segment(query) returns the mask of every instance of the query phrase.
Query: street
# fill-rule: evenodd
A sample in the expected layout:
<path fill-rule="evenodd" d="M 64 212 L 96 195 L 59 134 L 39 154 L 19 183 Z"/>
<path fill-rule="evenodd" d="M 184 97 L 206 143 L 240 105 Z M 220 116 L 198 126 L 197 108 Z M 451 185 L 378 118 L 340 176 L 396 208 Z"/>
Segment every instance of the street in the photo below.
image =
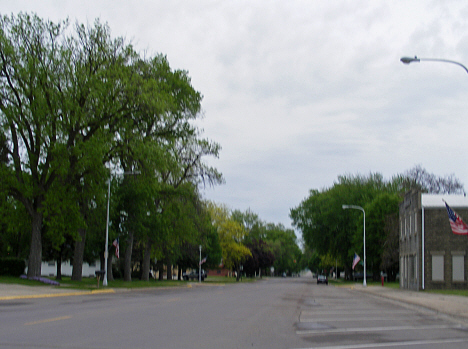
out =
<path fill-rule="evenodd" d="M 354 290 L 317 284 L 315 278 L 277 278 L 254 282 L 223 285 L 205 283 L 188 288 L 157 288 L 141 290 L 121 291 L 114 294 L 102 294 L 53 298 L 23 299 L 0 301 L 0 348 L 241 348 L 435 348 L 466 348 L 468 344 L 468 331 L 463 325 L 430 311 L 377 297 Z"/>

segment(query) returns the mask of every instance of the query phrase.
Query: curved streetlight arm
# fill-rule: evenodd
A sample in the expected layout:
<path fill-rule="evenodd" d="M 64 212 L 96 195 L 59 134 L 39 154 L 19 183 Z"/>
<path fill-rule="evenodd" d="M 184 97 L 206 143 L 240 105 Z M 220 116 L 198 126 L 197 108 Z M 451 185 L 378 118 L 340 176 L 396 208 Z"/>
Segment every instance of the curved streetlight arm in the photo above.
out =
<path fill-rule="evenodd" d="M 415 56 L 414 58 L 410 57 L 402 57 L 400 60 L 401 62 L 405 64 L 409 64 L 413 62 L 428 61 L 440 62 L 449 63 L 455 64 L 461 67 L 468 73 L 468 68 L 462 64 L 456 61 L 444 59 L 428 58 L 419 58 Z"/>
<path fill-rule="evenodd" d="M 363 208 L 359 206 L 353 205 L 342 205 L 342 208 L 345 209 L 357 209 L 362 211 L 365 212 Z"/>

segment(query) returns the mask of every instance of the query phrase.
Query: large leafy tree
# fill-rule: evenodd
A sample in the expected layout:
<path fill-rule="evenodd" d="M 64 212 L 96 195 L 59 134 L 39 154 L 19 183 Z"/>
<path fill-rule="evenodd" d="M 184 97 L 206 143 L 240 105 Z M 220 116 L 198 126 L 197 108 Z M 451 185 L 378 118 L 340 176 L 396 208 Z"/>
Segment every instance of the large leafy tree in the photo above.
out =
<path fill-rule="evenodd" d="M 261 277 L 265 273 L 267 269 L 273 265 L 275 261 L 275 257 L 272 251 L 271 247 L 267 242 L 262 239 L 253 239 L 246 243 L 246 245 L 250 251 L 252 256 L 247 258 L 246 262 L 244 264 L 244 271 L 247 276 L 252 276 L 257 275 Z"/>
<path fill-rule="evenodd" d="M 355 205 L 363 207 L 366 213 L 366 244 L 367 264 L 376 274 L 380 270 L 388 270 L 394 275 L 398 266 L 398 226 L 397 222 L 398 206 L 401 199 L 401 194 L 408 190 L 419 190 L 431 193 L 463 193 L 463 186 L 453 175 L 442 177 L 430 174 L 419 165 L 403 174 L 394 176 L 390 181 L 384 181 L 380 174 L 348 176 L 339 176 L 337 182 L 331 187 L 320 190 L 311 190 L 309 196 L 305 199 L 295 208 L 291 209 L 290 215 L 294 225 L 302 232 L 307 248 L 319 255 L 322 266 L 324 261 L 334 259 L 343 265 L 347 274 L 351 273 L 351 265 L 354 252 L 362 255 L 363 245 L 363 220 L 361 212 L 354 210 L 342 211 L 342 204 Z"/>
<path fill-rule="evenodd" d="M 185 71 L 172 71 L 165 57 L 161 55 L 144 60 L 121 38 L 113 39 L 107 26 L 96 21 L 93 26 L 76 25 L 68 32 L 68 22 L 54 23 L 42 20 L 35 15 L 21 15 L 0 18 L 0 83 L 1 171 L 5 192 L 24 206 L 31 218 L 31 238 L 28 271 L 29 276 L 40 276 L 42 231 L 48 231 L 48 240 L 53 248 L 59 248 L 68 235 L 75 240 L 73 258 L 73 279 L 80 280 L 89 223 L 95 216 L 96 204 L 102 203 L 109 174 L 106 165 L 112 167 L 114 172 L 139 172 L 138 186 L 126 186 L 127 190 L 134 190 L 132 200 L 126 200 L 122 209 L 130 215 L 126 224 L 130 258 L 135 233 L 139 240 L 146 236 L 151 251 L 151 240 L 146 217 L 141 217 L 141 212 L 158 213 L 163 198 L 173 195 L 178 186 L 185 182 L 197 185 L 202 181 L 214 184 L 222 182 L 222 177 L 216 170 L 204 164 L 202 158 L 207 155 L 218 155 L 219 145 L 200 138 L 200 132 L 191 122 L 200 116 L 201 94 L 194 90 Z M 139 212 L 128 206 L 130 201 L 138 203 Z"/>
<path fill-rule="evenodd" d="M 1 61 L 0 82 L 0 117 L 1 127 L 7 138 L 6 151 L 8 159 L 6 166 L 2 163 L 1 173 L 2 179 L 8 188 L 10 194 L 23 204 L 31 218 L 32 228 L 28 270 L 28 276 L 40 275 L 41 258 L 42 254 L 41 233 L 43 218 L 42 208 L 46 195 L 57 176 L 56 170 L 53 166 L 53 157 L 60 147 L 60 127 L 58 127 L 60 115 L 57 97 L 55 93 L 57 82 L 56 72 L 63 70 L 60 61 L 61 52 L 59 43 L 64 23 L 58 25 L 48 22 L 44 22 L 38 18 L 21 15 L 17 18 L 3 16 L 0 20 L 0 57 Z"/>
<path fill-rule="evenodd" d="M 261 275 L 265 273 L 267 268 L 272 267 L 275 260 L 272 247 L 272 242 L 267 240 L 267 228 L 264 222 L 260 220 L 259 216 L 249 209 L 243 213 L 239 210 L 234 210 L 232 213 L 232 218 L 236 221 L 243 225 L 246 232 L 244 239 L 244 242 L 251 252 L 252 256 L 248 257 L 244 264 L 244 271 L 248 276 Z"/>
<path fill-rule="evenodd" d="M 274 257 L 274 261 L 273 266 L 277 275 L 284 273 L 290 274 L 299 272 L 301 268 L 301 264 L 302 252 L 297 243 L 297 238 L 294 230 L 285 228 L 282 224 L 276 224 L 270 223 L 266 225 L 266 240 L 269 244 Z"/>
<path fill-rule="evenodd" d="M 244 241 L 246 232 L 244 226 L 233 218 L 230 210 L 226 206 L 210 203 L 208 207 L 211 216 L 211 220 L 219 235 L 219 240 L 221 247 L 224 266 L 228 269 L 235 269 L 237 273 L 237 280 L 239 280 L 240 274 L 240 266 L 246 259 L 252 255 L 248 247 L 245 246 Z"/>
<path fill-rule="evenodd" d="M 388 229 L 387 222 L 390 217 L 394 217 L 398 215 L 401 198 L 398 193 L 384 192 L 377 195 L 371 202 L 367 203 L 364 207 L 366 214 L 366 263 L 375 276 L 383 269 L 382 258 L 383 254 L 386 249 L 386 241 L 388 233 Z M 353 244 L 358 250 L 362 250 L 363 242 L 363 238 L 362 234 L 355 234 Z M 357 231 L 363 231 L 362 220 L 359 220 Z"/>
<path fill-rule="evenodd" d="M 23 204 L 31 218 L 32 231 L 28 267 L 28 276 L 40 275 L 42 249 L 41 236 L 44 220 L 60 214 L 60 206 L 46 204 L 61 201 L 62 205 L 78 205 L 82 223 L 72 227 L 80 233 L 77 240 L 78 255 L 84 251 L 86 214 L 90 198 L 96 191 L 102 178 L 103 155 L 108 152 L 113 133 L 108 131 L 120 120 L 122 107 L 126 105 L 120 98 L 123 85 L 121 72 L 133 54 L 120 40 L 112 40 L 107 27 L 97 22 L 92 28 L 76 25 L 72 33 L 67 34 L 68 22 L 53 23 L 41 19 L 35 15 L 21 14 L 16 17 L 3 16 L 0 20 L 1 31 L 0 36 L 0 123 L 7 139 L 8 163 L 0 169 L 11 195 Z M 56 188 L 68 186 L 67 196 L 70 200 L 61 200 Z M 74 258 L 74 266 L 81 266 L 82 258 Z"/>
<path fill-rule="evenodd" d="M 343 213 L 342 204 L 349 204 L 363 207 L 368 202 L 373 200 L 378 193 L 385 190 L 386 185 L 381 175 L 372 174 L 367 177 L 361 176 L 340 176 L 334 186 L 320 191 L 316 190 L 310 191 L 310 196 L 303 201 L 299 206 L 291 210 L 291 217 L 295 226 L 302 232 L 305 243 L 323 257 L 328 256 L 333 259 L 345 261 L 345 271 L 349 273 L 351 268 L 352 256 L 355 250 L 359 253 L 359 246 L 353 244 L 355 234 L 362 237 L 362 228 L 359 232 L 359 221 L 363 218 L 353 212 Z"/>
<path fill-rule="evenodd" d="M 139 171 L 144 178 L 139 182 L 144 182 L 146 190 L 140 195 L 140 204 L 149 214 L 149 220 L 156 222 L 168 222 L 167 218 L 157 217 L 164 212 L 170 212 L 167 208 L 174 203 L 177 198 L 187 194 L 183 186 L 190 185 L 197 186 L 200 182 L 212 184 L 222 183 L 222 177 L 217 171 L 204 163 L 204 156 L 218 156 L 220 148 L 218 144 L 200 138 L 200 131 L 191 123 L 201 115 L 201 94 L 192 87 L 190 79 L 185 71 L 171 69 L 165 56 L 159 55 L 149 60 L 137 59 L 131 67 L 131 85 L 134 86 L 135 95 L 131 102 L 134 107 L 128 110 L 125 120 L 118 129 L 119 139 L 116 144 L 114 160 L 123 171 Z M 127 246 L 125 256 L 125 278 L 129 280 L 132 247 L 134 238 L 138 239 L 137 243 L 143 245 L 144 254 L 142 270 L 143 278 L 147 278 L 154 242 L 160 244 L 169 265 L 175 258 L 171 252 L 177 239 L 166 234 L 176 231 L 170 228 L 148 229 L 148 224 L 138 225 L 141 229 L 126 230 Z M 128 219 L 129 222 L 136 219 L 134 215 Z M 130 202 L 126 199 L 124 205 Z M 130 208 L 123 210 L 131 212 Z"/>

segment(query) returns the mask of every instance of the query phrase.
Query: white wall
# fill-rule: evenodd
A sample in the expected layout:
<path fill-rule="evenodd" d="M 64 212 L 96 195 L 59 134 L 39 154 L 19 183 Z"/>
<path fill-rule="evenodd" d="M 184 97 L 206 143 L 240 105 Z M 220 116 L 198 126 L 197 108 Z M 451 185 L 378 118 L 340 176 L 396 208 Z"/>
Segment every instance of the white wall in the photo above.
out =
<path fill-rule="evenodd" d="M 41 274 L 44 276 L 56 276 L 57 266 L 57 261 L 44 262 L 43 260 L 41 267 Z M 98 259 L 94 264 L 90 265 L 84 261 L 82 269 L 82 276 L 85 277 L 91 276 L 94 277 L 96 270 L 100 270 L 100 262 Z M 62 275 L 67 275 L 71 276 L 73 268 L 69 261 L 64 261 L 66 262 L 62 262 L 61 271 Z"/>

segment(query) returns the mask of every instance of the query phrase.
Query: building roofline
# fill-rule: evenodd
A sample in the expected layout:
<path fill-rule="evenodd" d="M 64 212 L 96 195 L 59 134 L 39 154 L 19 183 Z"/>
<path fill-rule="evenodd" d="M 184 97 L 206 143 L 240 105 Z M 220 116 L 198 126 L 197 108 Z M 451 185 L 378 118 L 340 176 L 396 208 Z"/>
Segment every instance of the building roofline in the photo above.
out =
<path fill-rule="evenodd" d="M 421 194 L 421 207 L 428 207 L 441 208 L 445 207 L 444 199 L 450 207 L 457 207 L 468 208 L 468 198 L 464 195 L 442 194 Z"/>

